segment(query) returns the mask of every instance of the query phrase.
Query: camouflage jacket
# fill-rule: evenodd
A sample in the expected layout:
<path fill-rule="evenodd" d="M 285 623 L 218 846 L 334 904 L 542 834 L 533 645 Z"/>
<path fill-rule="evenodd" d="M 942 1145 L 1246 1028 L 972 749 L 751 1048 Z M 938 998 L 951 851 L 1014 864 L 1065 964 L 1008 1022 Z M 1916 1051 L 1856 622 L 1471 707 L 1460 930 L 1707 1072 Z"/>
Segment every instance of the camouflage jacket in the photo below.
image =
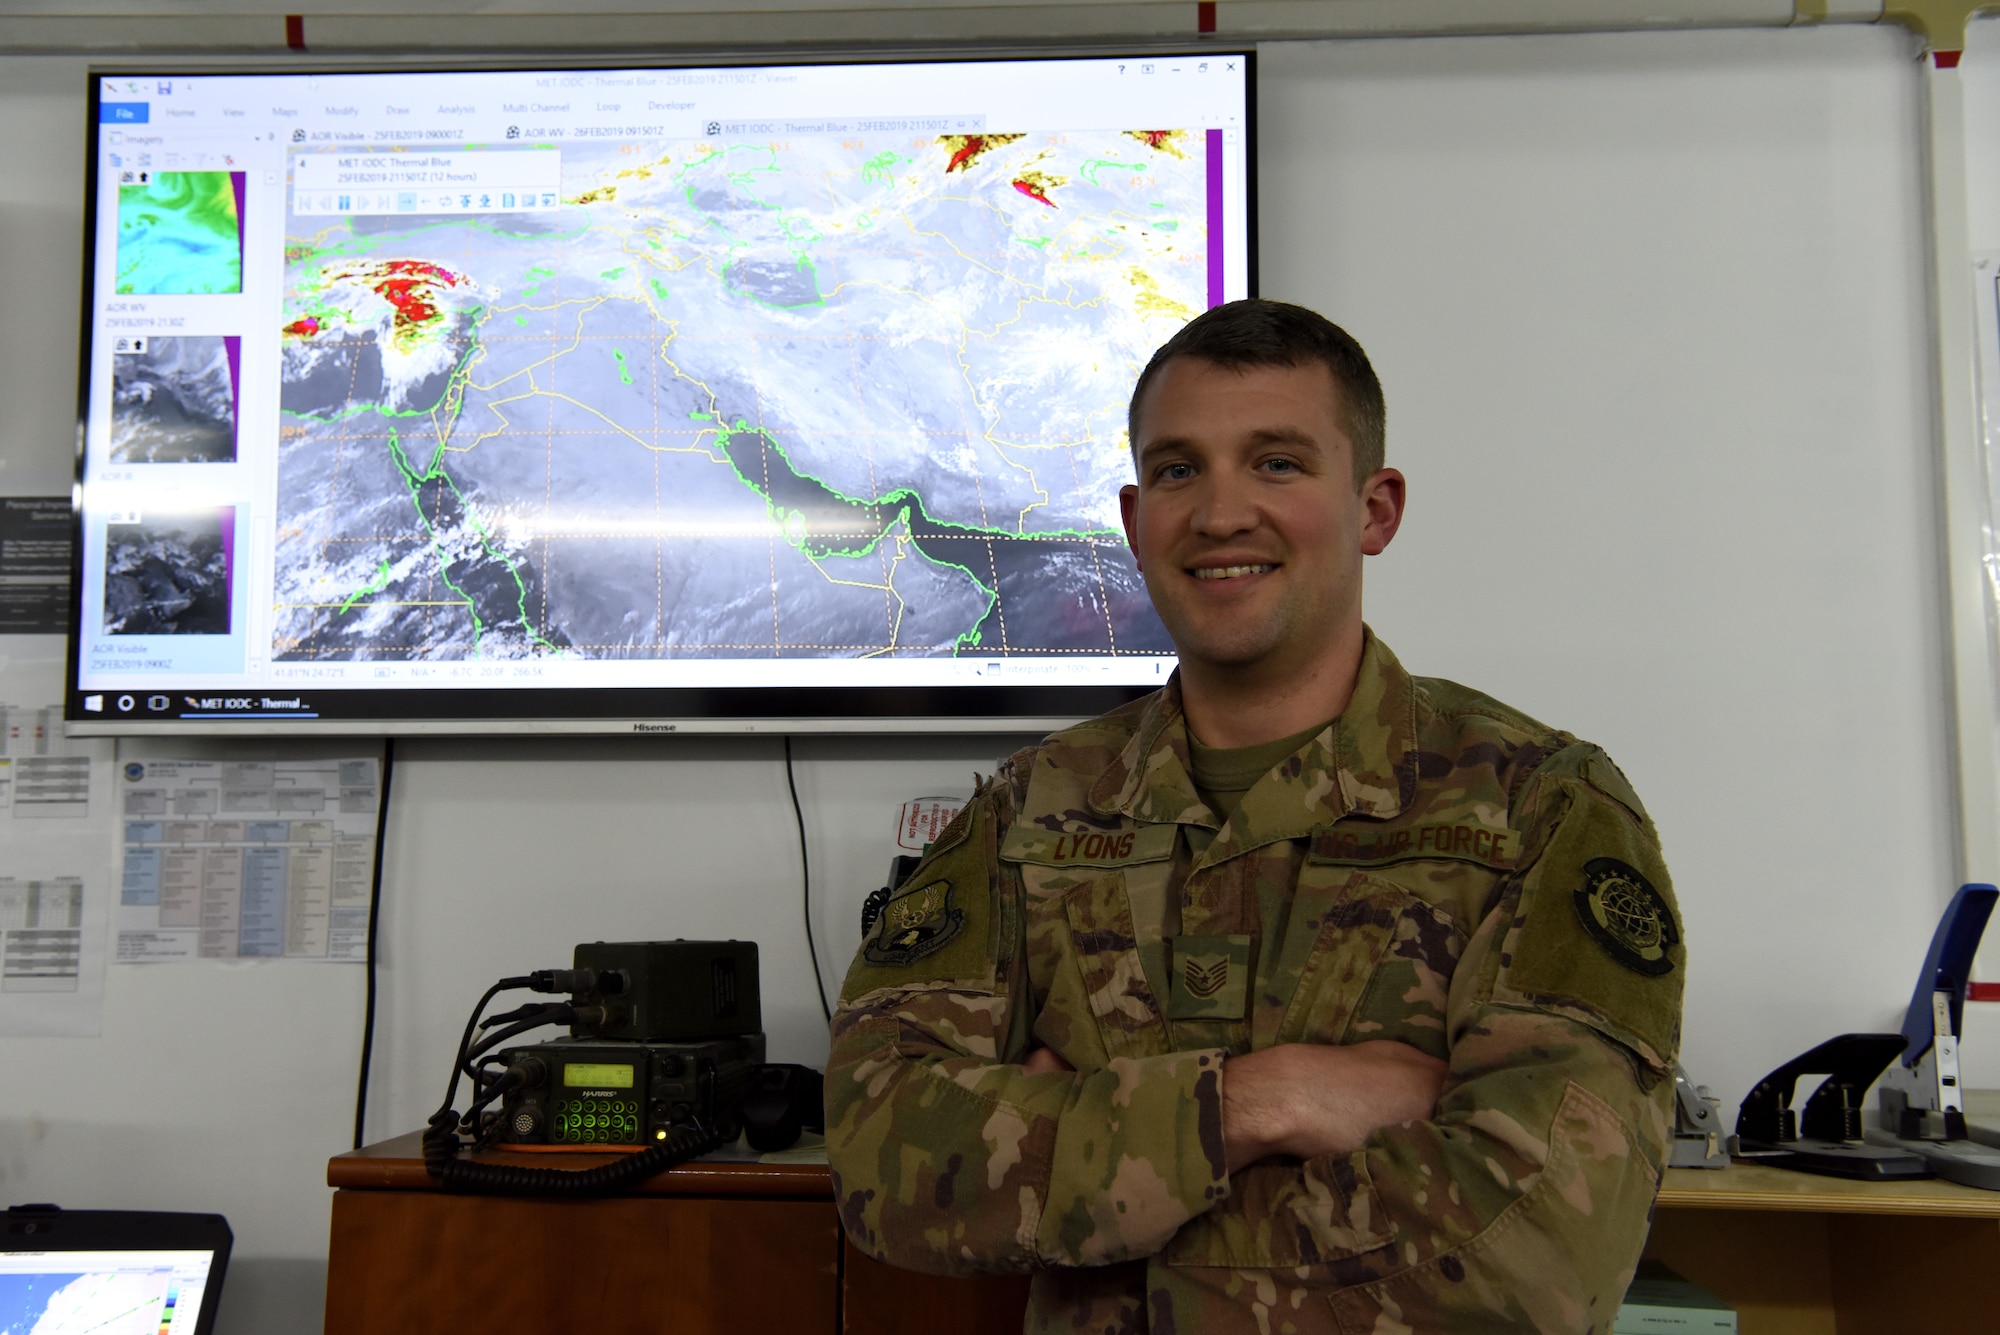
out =
<path fill-rule="evenodd" d="M 944 833 L 882 911 L 844 983 L 827 1074 L 828 1145 L 842 1220 L 857 1246 L 890 1263 L 938 1273 L 1033 1272 L 1030 1331 L 1213 1332 L 1608 1331 L 1642 1246 L 1667 1149 L 1685 953 L 1654 829 L 1629 785 L 1603 752 L 1451 682 L 1411 678 L 1371 633 L 1353 699 L 1342 717 L 1254 785 L 1223 828 L 1192 786 L 1177 685 L 1013 756 Z M 1449 1062 L 1435 1119 L 1382 1129 L 1353 1155 L 1261 1161 L 1228 1174 L 1220 1134 L 1225 1057 L 1277 1044 L 1398 1039 Z M 1037 1044 L 1059 1051 L 1076 1072 L 1028 1075 L 1019 1064 Z"/>

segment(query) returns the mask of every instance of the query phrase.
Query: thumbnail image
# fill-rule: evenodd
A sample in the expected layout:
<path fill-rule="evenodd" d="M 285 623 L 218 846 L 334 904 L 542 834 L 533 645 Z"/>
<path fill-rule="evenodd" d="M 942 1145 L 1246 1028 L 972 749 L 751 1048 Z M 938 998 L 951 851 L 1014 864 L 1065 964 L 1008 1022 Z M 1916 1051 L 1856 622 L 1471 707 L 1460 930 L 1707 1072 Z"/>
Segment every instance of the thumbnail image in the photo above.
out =
<path fill-rule="evenodd" d="M 120 179 L 116 291 L 122 295 L 239 293 L 242 289 L 242 228 L 244 213 L 245 173 L 223 171 L 125 172 Z"/>
<path fill-rule="evenodd" d="M 229 462 L 235 459 L 240 340 L 237 336 L 135 336 L 118 340 L 113 355 L 111 430 L 111 459 L 118 463 Z"/>
<path fill-rule="evenodd" d="M 209 510 L 156 514 L 107 525 L 103 630 L 109 635 L 214 635 L 230 633 L 234 522 L 233 506 Z"/>

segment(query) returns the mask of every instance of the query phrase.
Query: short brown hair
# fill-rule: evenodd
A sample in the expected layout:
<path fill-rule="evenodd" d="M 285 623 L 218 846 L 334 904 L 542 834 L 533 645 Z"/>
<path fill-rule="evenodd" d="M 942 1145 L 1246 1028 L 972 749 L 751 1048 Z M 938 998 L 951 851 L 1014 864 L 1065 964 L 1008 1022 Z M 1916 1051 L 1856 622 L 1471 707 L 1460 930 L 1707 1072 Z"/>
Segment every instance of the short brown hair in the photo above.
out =
<path fill-rule="evenodd" d="M 1268 366 L 1293 367 L 1317 363 L 1325 366 L 1334 379 L 1342 425 L 1352 444 L 1354 479 L 1357 487 L 1383 465 L 1385 454 L 1385 405 L 1381 385 L 1364 350 L 1348 333 L 1316 312 L 1295 304 L 1253 298 L 1217 305 L 1188 323 L 1155 352 L 1136 382 L 1128 409 L 1128 433 L 1132 449 L 1137 452 L 1140 397 L 1166 363 L 1176 357 L 1190 357 L 1231 369 Z"/>

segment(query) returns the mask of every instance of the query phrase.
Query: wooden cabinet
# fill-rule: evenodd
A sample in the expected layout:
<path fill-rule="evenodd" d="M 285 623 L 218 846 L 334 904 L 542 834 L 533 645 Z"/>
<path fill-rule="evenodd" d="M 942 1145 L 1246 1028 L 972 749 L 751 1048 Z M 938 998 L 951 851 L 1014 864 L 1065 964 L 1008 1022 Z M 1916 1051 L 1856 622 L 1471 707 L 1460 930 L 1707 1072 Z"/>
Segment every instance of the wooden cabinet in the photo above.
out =
<path fill-rule="evenodd" d="M 1670 1170 L 1656 1209 L 1647 1251 L 1738 1308 L 1741 1335 L 1891 1335 L 2000 1331 L 2000 1195 L 1939 1182 L 1855 1183 L 1739 1162 L 1724 1171 Z"/>
<path fill-rule="evenodd" d="M 334 1209 L 326 1327 L 329 1331 L 570 1330 L 616 1334 L 664 1331 L 832 1329 L 837 1309 L 839 1241 L 829 1209 L 814 1201 L 634 1196 L 587 1203 L 468 1197 L 409 1191 L 342 1191 Z"/>
<path fill-rule="evenodd" d="M 333 1197 L 325 1330 L 386 1335 L 463 1329 L 589 1331 L 593 1335 L 693 1335 L 785 1331 L 898 1335 L 1019 1335 L 1027 1285 L 1022 1279 L 947 1280 L 892 1269 L 846 1246 L 839 1230 L 828 1172 L 823 1164 L 696 1163 L 684 1165 L 615 1197 L 583 1201 L 469 1196 L 437 1190 L 422 1165 L 419 1136 L 412 1134 L 331 1159 L 327 1171 Z M 606 1161 L 604 1156 L 498 1154 L 495 1162 L 585 1168 Z"/>
<path fill-rule="evenodd" d="M 942 1279 L 891 1269 L 858 1253 L 840 1237 L 825 1165 L 695 1162 L 613 1197 L 587 1201 L 479 1197 L 439 1192 L 423 1170 L 417 1136 L 409 1135 L 330 1160 L 332 1207 L 326 1330 L 420 1333 L 460 1328 L 591 1331 L 592 1335 L 813 1330 L 859 1335 L 1017 1335 L 1027 1286 L 1021 1279 Z M 1937 1183 L 1854 1183 L 1741 1164 L 1724 1171 L 1672 1170 L 1659 1198 L 1647 1251 L 1739 1309 L 1742 1335 L 1863 1335 L 2000 1330 L 2000 1195 Z M 585 1167 L 605 1160 L 596 1156 L 496 1155 L 498 1162 Z"/>

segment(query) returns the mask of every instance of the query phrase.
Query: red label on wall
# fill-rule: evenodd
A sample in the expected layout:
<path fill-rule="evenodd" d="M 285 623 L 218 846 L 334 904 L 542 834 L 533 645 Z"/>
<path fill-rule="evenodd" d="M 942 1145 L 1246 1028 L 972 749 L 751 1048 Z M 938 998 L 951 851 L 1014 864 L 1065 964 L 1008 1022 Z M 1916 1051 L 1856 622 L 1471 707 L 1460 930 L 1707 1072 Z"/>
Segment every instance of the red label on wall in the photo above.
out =
<path fill-rule="evenodd" d="M 897 847 L 912 853 L 921 853 L 965 807 L 964 799 L 949 797 L 921 797 L 904 803 L 898 816 Z"/>

